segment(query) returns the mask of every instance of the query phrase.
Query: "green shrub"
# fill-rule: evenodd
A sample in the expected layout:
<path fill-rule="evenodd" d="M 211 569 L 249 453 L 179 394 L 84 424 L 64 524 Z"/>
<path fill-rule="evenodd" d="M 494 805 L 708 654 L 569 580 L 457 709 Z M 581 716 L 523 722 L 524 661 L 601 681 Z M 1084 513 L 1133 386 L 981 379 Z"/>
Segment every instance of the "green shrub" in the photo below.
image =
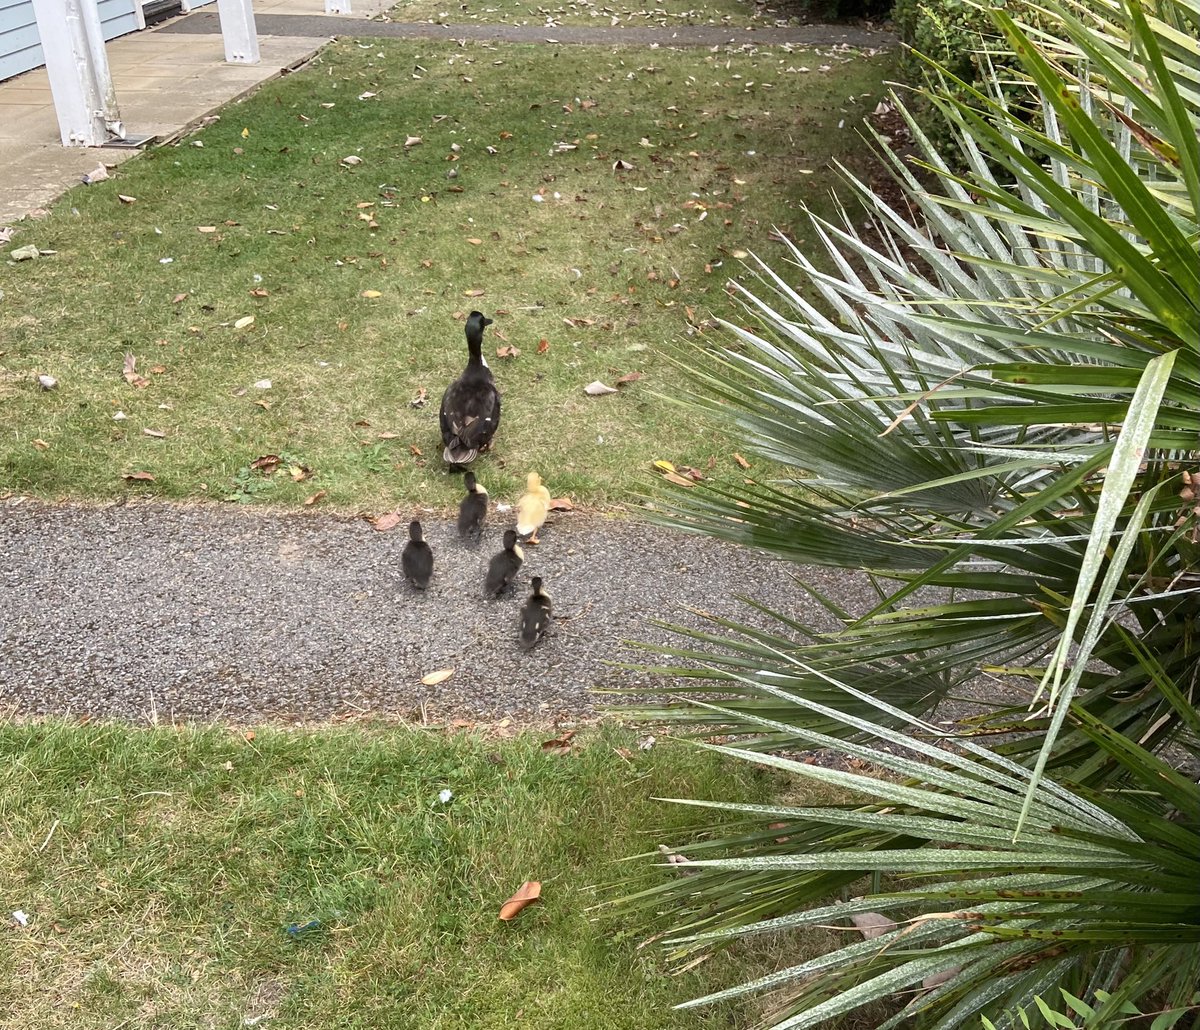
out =
<path fill-rule="evenodd" d="M 923 86 L 932 72 L 926 58 L 935 62 L 951 75 L 978 89 L 1008 78 L 1003 72 L 1016 63 L 1010 51 L 1000 44 L 988 11 L 965 0 L 896 0 L 892 17 L 898 36 L 905 48 L 900 65 L 903 81 L 916 88 Z M 922 129 L 941 151 L 952 150 L 952 134 L 946 121 L 927 97 L 914 96 L 909 106 Z M 936 91 L 963 100 L 966 91 L 947 83 Z M 988 68 L 993 68 L 998 74 L 990 76 Z"/>

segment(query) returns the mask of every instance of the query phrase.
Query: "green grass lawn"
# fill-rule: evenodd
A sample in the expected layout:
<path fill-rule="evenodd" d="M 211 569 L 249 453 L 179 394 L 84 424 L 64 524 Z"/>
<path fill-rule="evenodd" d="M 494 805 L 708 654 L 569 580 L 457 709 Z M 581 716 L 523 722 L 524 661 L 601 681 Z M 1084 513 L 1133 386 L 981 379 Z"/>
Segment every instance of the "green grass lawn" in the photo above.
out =
<path fill-rule="evenodd" d="M 750 766 L 721 764 L 709 753 L 670 741 L 639 751 L 634 736 L 609 728 L 585 731 L 566 749 L 542 749 L 552 731 L 504 738 L 470 731 L 451 734 L 367 725 L 304 730 L 260 729 L 251 736 L 225 728 L 141 728 L 53 723 L 0 726 L 0 905 L 0 1028 L 223 1028 L 534 1027 L 645 1028 L 745 1026 L 751 1013 L 727 1009 L 675 1014 L 670 1006 L 722 983 L 734 961 L 752 972 L 770 953 L 722 955 L 678 977 L 665 976 L 654 949 L 636 948 L 650 928 L 595 905 L 610 894 L 589 889 L 632 877 L 625 890 L 649 885 L 669 872 L 618 860 L 654 849 L 661 829 L 674 842 L 712 815 L 652 802 L 654 795 L 764 799 L 776 782 Z M 543 883 L 542 900 L 509 923 L 498 921 L 499 906 L 527 879 Z M 30 917 L 23 929 L 8 914 L 17 909 Z"/>
<path fill-rule="evenodd" d="M 123 165 L 111 181 L 69 192 L 43 221 L 21 224 L 11 247 L 34 243 L 56 254 L 0 269 L 0 489 L 50 498 L 113 498 L 132 493 L 170 499 L 228 498 L 297 506 L 315 493 L 338 510 L 389 510 L 400 504 L 452 505 L 462 487 L 442 466 L 436 413 L 441 392 L 466 361 L 462 317 L 475 307 L 495 318 L 485 345 L 505 400 L 494 453 L 477 464 L 480 478 L 498 500 L 518 494 L 527 471 L 539 469 L 554 495 L 594 504 L 618 503 L 643 484 L 651 461 L 664 459 L 738 481 L 728 443 L 682 419 L 661 397 L 681 389 L 681 375 L 663 353 L 715 313 L 737 318 L 725 286 L 747 250 L 772 257 L 771 226 L 803 238 L 802 203 L 827 207 L 835 159 L 861 170 L 870 160 L 855 126 L 875 106 L 893 59 L 765 49 L 750 53 L 384 41 L 335 43 L 304 71 L 271 84 L 196 136 Z M 640 373 L 615 396 L 589 397 L 584 385 Z M 249 469 L 256 457 L 284 455 L 286 468 L 269 476 Z M 140 388 L 122 377 L 125 353 L 135 356 Z M 39 390 L 38 372 L 58 378 L 57 390 Z"/>

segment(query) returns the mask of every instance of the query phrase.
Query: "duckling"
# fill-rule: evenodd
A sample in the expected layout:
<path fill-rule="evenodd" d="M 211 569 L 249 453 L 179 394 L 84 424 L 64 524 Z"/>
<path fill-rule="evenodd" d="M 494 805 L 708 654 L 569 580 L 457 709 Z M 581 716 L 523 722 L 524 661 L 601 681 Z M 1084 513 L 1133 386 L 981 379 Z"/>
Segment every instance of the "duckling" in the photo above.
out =
<path fill-rule="evenodd" d="M 545 523 L 551 501 L 550 493 L 544 485 L 538 473 L 532 472 L 527 475 L 527 490 L 518 503 L 517 533 L 530 544 L 538 545 L 537 532 Z"/>
<path fill-rule="evenodd" d="M 480 451 L 488 449 L 500 422 L 501 400 L 491 372 L 482 356 L 482 344 L 484 329 L 493 322 L 477 310 L 468 315 L 465 330 L 468 343 L 469 357 L 465 371 L 444 391 L 440 411 L 440 426 L 444 445 L 444 460 L 451 465 L 465 465 L 475 459 Z"/>
<path fill-rule="evenodd" d="M 519 544 L 516 531 L 510 529 L 505 532 L 503 539 L 503 550 L 494 556 L 490 562 L 485 583 L 485 593 L 489 596 L 498 597 L 511 586 L 524 560 L 524 554 Z"/>
<path fill-rule="evenodd" d="M 541 639 L 549 625 L 551 617 L 551 598 L 543 591 L 543 578 L 535 576 L 531 581 L 531 593 L 521 611 L 520 640 L 521 646 L 526 652 L 532 650 Z"/>
<path fill-rule="evenodd" d="M 488 509 L 488 494 L 471 471 L 467 471 L 464 478 L 467 494 L 460 503 L 457 526 L 460 536 L 477 538 L 481 535 Z"/>
<path fill-rule="evenodd" d="M 405 578 L 414 589 L 424 590 L 428 587 L 433 569 L 433 555 L 430 546 L 424 541 L 422 528 L 419 521 L 413 519 L 409 528 L 409 542 L 405 545 L 401 558 L 402 569 Z"/>

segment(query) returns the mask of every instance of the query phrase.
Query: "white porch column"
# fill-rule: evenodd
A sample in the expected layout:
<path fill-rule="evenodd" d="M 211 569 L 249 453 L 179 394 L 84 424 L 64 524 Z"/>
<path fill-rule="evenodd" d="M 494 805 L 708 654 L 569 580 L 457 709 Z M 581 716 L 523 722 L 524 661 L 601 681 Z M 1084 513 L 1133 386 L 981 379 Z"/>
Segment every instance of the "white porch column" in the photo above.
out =
<path fill-rule="evenodd" d="M 116 103 L 96 0 L 32 0 L 62 139 L 63 146 L 99 146 L 113 137 L 124 139 L 125 134 Z"/>
<path fill-rule="evenodd" d="M 218 11 L 225 52 L 225 58 L 228 63 L 257 64 L 261 61 L 252 0 L 218 0 Z"/>

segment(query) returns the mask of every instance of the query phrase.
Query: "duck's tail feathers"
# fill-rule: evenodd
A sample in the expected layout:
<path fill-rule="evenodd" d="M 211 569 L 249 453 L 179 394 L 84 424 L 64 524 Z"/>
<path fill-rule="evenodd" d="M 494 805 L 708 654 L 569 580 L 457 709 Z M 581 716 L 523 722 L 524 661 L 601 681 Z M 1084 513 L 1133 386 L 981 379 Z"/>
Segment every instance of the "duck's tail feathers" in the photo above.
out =
<path fill-rule="evenodd" d="M 445 463 L 453 465 L 467 465 L 476 458 L 479 452 L 477 448 L 469 448 L 457 440 L 445 446 L 443 456 Z"/>

